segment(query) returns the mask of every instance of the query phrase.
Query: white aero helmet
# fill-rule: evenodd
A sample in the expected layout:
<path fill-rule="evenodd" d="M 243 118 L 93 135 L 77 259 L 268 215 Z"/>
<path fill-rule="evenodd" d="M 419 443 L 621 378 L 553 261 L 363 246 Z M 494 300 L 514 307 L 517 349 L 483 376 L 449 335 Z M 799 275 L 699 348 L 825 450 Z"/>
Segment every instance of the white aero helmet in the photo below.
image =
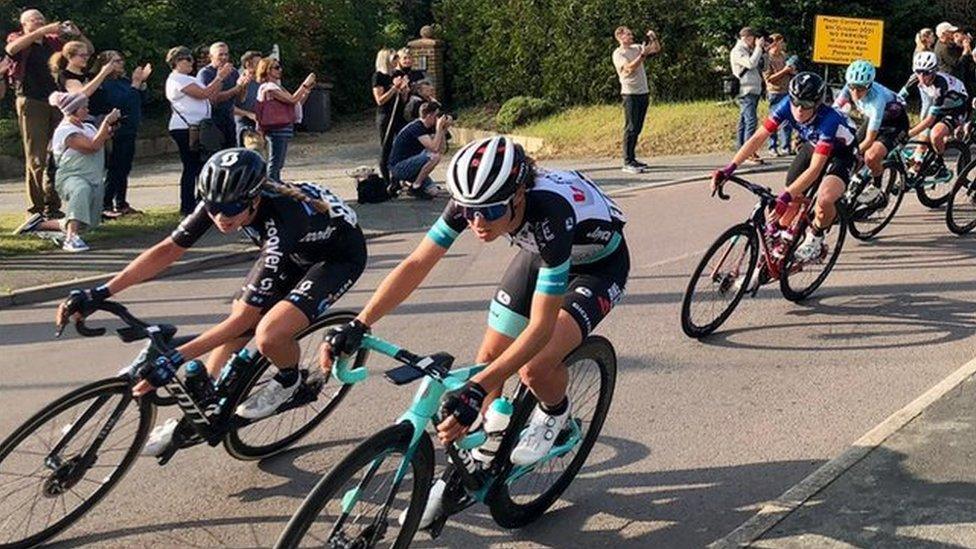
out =
<path fill-rule="evenodd" d="M 913 60 L 913 71 L 921 71 L 930 72 L 935 70 L 938 64 L 938 59 L 935 53 L 931 51 L 922 51 L 915 54 Z"/>
<path fill-rule="evenodd" d="M 513 195 L 519 184 L 523 182 L 529 171 L 523 148 L 508 137 L 498 136 L 473 141 L 464 146 L 453 156 L 447 170 L 447 187 L 455 202 L 467 206 L 487 206 L 503 203 Z"/>

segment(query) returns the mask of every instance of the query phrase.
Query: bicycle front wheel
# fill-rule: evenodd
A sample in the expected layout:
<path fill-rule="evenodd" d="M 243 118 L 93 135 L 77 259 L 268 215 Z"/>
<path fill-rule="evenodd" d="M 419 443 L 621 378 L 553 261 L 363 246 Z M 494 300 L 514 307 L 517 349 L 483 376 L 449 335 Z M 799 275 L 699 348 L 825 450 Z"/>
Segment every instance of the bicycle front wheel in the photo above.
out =
<path fill-rule="evenodd" d="M 830 228 L 826 230 L 821 255 L 810 260 L 801 262 L 796 258 L 795 253 L 805 240 L 805 236 L 795 238 L 786 256 L 780 277 L 780 288 L 785 298 L 791 301 L 798 302 L 807 298 L 821 286 L 835 265 L 844 243 L 848 225 L 847 215 L 848 209 L 845 201 L 841 200 L 836 203 L 837 218 Z M 811 208 L 799 234 L 804 235 L 812 220 L 814 213 Z"/>
<path fill-rule="evenodd" d="M 409 546 L 419 525 L 433 478 L 434 464 L 433 446 L 428 435 L 424 432 L 412 455 L 404 477 L 398 480 L 397 472 L 407 455 L 413 429 L 411 423 L 401 423 L 385 429 L 363 442 L 341 461 L 315 486 L 292 517 L 276 543 L 275 548 L 318 547 L 383 547 L 405 548 Z"/>
<path fill-rule="evenodd" d="M 863 241 L 870 240 L 879 234 L 892 220 L 900 206 L 904 197 L 904 188 L 903 175 L 897 162 L 886 163 L 882 176 L 880 187 L 873 187 L 872 183 L 865 184 L 859 192 L 850 197 L 849 203 L 851 210 L 849 217 L 849 229 L 852 236 Z M 870 186 L 879 190 L 872 193 L 877 195 L 868 201 L 864 199 Z"/>
<path fill-rule="evenodd" d="M 617 372 L 616 357 L 612 344 L 602 336 L 590 336 L 564 360 L 569 376 L 567 395 L 571 404 L 570 421 L 556 439 L 553 452 L 538 463 L 528 466 L 509 468 L 507 478 L 497 481 L 485 499 L 497 524 L 507 528 L 517 528 L 536 520 L 553 504 L 570 484 L 584 464 L 599 435 L 611 405 Z M 530 391 L 524 391 L 523 397 L 516 405 L 517 411 L 505 437 L 517 438 L 537 401 Z"/>
<path fill-rule="evenodd" d="M 943 158 L 946 166 L 954 176 L 946 181 L 935 182 L 932 177 L 928 177 L 917 186 L 916 190 L 919 201 L 928 208 L 939 208 L 948 202 L 957 175 L 970 163 L 970 152 L 967 145 L 956 140 L 946 142 Z"/>
<path fill-rule="evenodd" d="M 352 386 L 338 383 L 322 375 L 318 365 L 318 349 L 328 329 L 349 323 L 356 317 L 355 313 L 348 311 L 333 311 L 318 319 L 296 337 L 302 350 L 299 366 L 302 384 L 292 401 L 283 405 L 277 413 L 263 419 L 246 423 L 235 417 L 233 421 L 241 421 L 240 425 L 230 430 L 224 440 L 225 450 L 239 460 L 251 460 L 262 459 L 284 450 L 309 433 L 336 409 Z M 235 400 L 231 405 L 235 407 L 268 383 L 278 371 L 267 358 L 261 357 L 256 363 L 253 371 Z"/>
<path fill-rule="evenodd" d="M 750 277 L 759 275 L 754 271 L 758 260 L 758 237 L 752 224 L 742 223 L 727 230 L 710 247 L 693 273 L 684 294 L 681 311 L 681 328 L 688 337 L 701 338 L 710 334 L 725 322 L 742 298 L 749 285 Z"/>
<path fill-rule="evenodd" d="M 0 444 L 0 549 L 31 547 L 51 538 L 70 526 L 100 501 L 128 471 L 145 442 L 155 416 L 155 407 L 146 399 L 139 401 L 132 399 L 130 382 L 122 378 L 111 378 L 84 386 L 58 399 L 33 416 Z"/>
<path fill-rule="evenodd" d="M 971 232 L 976 226 L 976 160 L 966 165 L 961 171 L 955 183 L 947 206 L 946 215 L 947 227 L 955 234 L 962 235 Z"/>

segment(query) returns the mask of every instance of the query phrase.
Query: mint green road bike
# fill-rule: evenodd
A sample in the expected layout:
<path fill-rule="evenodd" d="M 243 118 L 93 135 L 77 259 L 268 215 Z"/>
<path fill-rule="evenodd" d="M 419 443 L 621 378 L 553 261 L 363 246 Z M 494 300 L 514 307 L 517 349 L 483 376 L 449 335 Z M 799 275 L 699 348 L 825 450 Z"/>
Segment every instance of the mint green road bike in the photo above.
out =
<path fill-rule="evenodd" d="M 399 386 L 424 378 L 410 407 L 395 423 L 363 441 L 318 482 L 291 519 L 275 545 L 280 548 L 315 546 L 335 548 L 408 547 L 417 531 L 434 477 L 434 447 L 426 428 L 435 426 L 442 397 L 446 392 L 459 389 L 485 365 L 475 365 L 451 371 L 454 358 L 444 352 L 421 357 L 370 334 L 363 339 L 363 348 L 394 358 L 403 365 L 386 372 L 385 377 Z M 440 534 L 448 517 L 478 502 L 486 504 L 496 522 L 505 528 L 517 528 L 536 520 L 558 499 L 584 464 L 602 428 L 611 403 L 616 376 L 616 354 L 610 342 L 601 336 L 590 336 L 562 362 L 569 371 L 568 395 L 573 407 L 566 427 L 558 434 L 552 450 L 538 462 L 525 466 L 512 465 L 509 456 L 536 403 L 533 393 L 519 382 L 511 396 L 514 412 L 492 462 L 487 467 L 473 461 L 469 451 L 485 442 L 484 431 L 478 431 L 445 448 L 451 461 L 441 478 L 445 481 L 442 511 L 427 529 L 433 539 Z M 350 369 L 349 358 L 337 360 L 332 374 L 343 383 L 356 383 L 367 375 L 364 358 Z"/>

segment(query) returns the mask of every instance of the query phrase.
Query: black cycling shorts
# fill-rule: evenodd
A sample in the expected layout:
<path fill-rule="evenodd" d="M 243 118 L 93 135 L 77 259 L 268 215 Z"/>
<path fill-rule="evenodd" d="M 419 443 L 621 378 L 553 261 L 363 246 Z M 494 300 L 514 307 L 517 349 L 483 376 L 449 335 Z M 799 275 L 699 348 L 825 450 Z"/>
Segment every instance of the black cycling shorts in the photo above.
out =
<path fill-rule="evenodd" d="M 625 241 L 621 241 L 620 246 L 609 256 L 595 263 L 586 265 L 571 265 L 569 273 L 569 282 L 561 308 L 572 316 L 579 326 L 583 337 L 592 332 L 618 302 L 624 293 L 630 266 L 629 252 Z M 541 261 L 540 256 L 521 249 L 511 262 L 490 305 L 489 318 L 489 327 L 513 339 L 528 325 L 531 305 Z"/>
<path fill-rule="evenodd" d="M 854 168 L 856 164 L 856 159 L 853 146 L 841 148 L 835 148 L 832 152 L 826 167 L 818 179 L 818 183 L 825 175 L 833 175 L 838 177 L 844 182 L 845 186 L 849 183 Z M 787 185 L 792 184 L 809 166 L 814 154 L 814 146 L 805 142 L 798 150 L 789 168 L 786 180 Z"/>
<path fill-rule="evenodd" d="M 910 124 L 907 112 L 903 109 L 899 109 L 897 112 L 885 117 L 882 124 L 877 133 L 876 141 L 884 145 L 887 151 L 890 152 L 907 141 Z M 865 139 L 867 131 L 867 120 L 865 120 L 858 129 L 856 138 L 858 143 L 862 142 Z"/>
<path fill-rule="evenodd" d="M 323 255 L 300 263 L 293 258 L 283 257 L 274 276 L 263 279 L 259 278 L 266 267 L 260 258 L 247 275 L 244 285 L 233 297 L 249 305 L 260 308 L 263 314 L 283 299 L 293 304 L 311 321 L 320 316 L 354 284 L 365 270 L 367 259 L 365 239 L 359 227 L 348 229 L 347 234 L 323 250 Z"/>

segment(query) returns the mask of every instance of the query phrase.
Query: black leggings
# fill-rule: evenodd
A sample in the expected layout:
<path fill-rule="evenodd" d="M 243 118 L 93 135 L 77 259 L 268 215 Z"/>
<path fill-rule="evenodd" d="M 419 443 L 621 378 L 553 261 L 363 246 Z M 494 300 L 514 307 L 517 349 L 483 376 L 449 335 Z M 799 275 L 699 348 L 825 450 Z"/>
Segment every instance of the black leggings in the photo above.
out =
<path fill-rule="evenodd" d="M 195 188 L 197 178 L 205 162 L 200 153 L 191 149 L 189 142 L 189 129 L 177 129 L 169 132 L 178 147 L 183 168 L 180 179 L 180 214 L 185 216 L 193 212 L 196 206 Z"/>

